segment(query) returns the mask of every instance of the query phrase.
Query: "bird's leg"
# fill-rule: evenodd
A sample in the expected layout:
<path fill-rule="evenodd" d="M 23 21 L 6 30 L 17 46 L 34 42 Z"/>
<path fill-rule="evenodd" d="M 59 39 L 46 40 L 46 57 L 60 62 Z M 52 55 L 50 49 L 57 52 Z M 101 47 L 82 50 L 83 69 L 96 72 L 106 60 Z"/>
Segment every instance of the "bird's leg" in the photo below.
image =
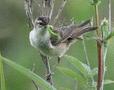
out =
<path fill-rule="evenodd" d="M 45 64 L 46 70 L 46 80 L 52 85 L 53 85 L 52 74 L 50 67 L 49 61 L 49 57 L 45 56 L 40 53 L 40 54 L 42 58 L 43 63 Z"/>

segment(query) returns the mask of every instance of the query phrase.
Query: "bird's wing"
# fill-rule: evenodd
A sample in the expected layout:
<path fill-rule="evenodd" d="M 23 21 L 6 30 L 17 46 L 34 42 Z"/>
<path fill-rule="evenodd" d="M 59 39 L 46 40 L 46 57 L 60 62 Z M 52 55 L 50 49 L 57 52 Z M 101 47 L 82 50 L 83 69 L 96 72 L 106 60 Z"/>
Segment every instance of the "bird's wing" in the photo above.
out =
<path fill-rule="evenodd" d="M 96 29 L 96 27 L 92 27 L 90 23 L 91 23 L 91 20 L 88 20 L 84 22 L 79 25 L 73 24 L 66 26 L 55 29 L 54 30 L 59 33 L 59 34 L 61 38 L 62 39 L 60 39 L 55 43 L 58 44 L 62 42 L 69 42 L 77 38 L 83 34 L 87 32 L 92 31 Z"/>

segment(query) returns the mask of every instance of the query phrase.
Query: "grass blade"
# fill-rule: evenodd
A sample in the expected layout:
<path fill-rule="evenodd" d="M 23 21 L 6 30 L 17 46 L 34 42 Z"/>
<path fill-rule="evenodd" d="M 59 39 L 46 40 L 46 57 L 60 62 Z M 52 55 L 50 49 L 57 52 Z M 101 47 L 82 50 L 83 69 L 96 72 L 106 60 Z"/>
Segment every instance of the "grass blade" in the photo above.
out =
<path fill-rule="evenodd" d="M 1 86 L 1 90 L 6 90 L 5 84 L 5 80 L 4 73 L 2 60 L 1 55 L 0 56 L 0 74 Z"/>
<path fill-rule="evenodd" d="M 64 57 L 67 61 L 68 59 L 68 63 L 69 61 L 76 69 L 77 70 L 82 74 L 83 74 L 83 76 L 87 78 L 88 77 L 90 77 L 90 71 L 91 73 L 90 67 L 86 64 L 85 64 L 76 58 L 71 56 L 65 55 Z"/>
<path fill-rule="evenodd" d="M 21 73 L 26 76 L 30 79 L 35 81 L 35 83 L 39 85 L 39 86 L 43 88 L 43 90 L 57 90 L 55 88 L 43 79 L 39 76 L 34 73 L 28 69 L 24 68 L 23 66 L 19 65 L 8 59 L 4 57 L 2 57 L 3 62 L 7 64 L 8 65 Z"/>
<path fill-rule="evenodd" d="M 74 72 L 73 70 L 63 67 L 57 67 L 57 69 L 65 75 L 66 75 L 71 78 L 75 79 L 76 81 L 83 82 L 87 80 L 78 73 L 79 72 Z"/>
<path fill-rule="evenodd" d="M 114 84 L 114 81 L 110 80 L 104 80 L 104 85 L 110 84 Z"/>

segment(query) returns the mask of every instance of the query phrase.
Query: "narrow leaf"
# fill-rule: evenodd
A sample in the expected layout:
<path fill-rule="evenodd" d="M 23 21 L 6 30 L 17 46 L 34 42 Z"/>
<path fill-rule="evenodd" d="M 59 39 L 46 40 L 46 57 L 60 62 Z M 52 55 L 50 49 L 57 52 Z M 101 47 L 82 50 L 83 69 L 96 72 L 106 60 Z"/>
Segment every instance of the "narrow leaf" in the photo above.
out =
<path fill-rule="evenodd" d="M 80 82 L 82 82 L 86 81 L 86 79 L 82 77 L 79 73 L 80 72 L 74 72 L 73 70 L 63 67 L 57 67 L 57 69 L 65 75 L 67 75 L 67 76 L 76 80 Z"/>
<path fill-rule="evenodd" d="M 114 32 L 109 33 L 111 34 L 105 39 L 107 40 L 111 39 L 114 35 Z"/>
<path fill-rule="evenodd" d="M 104 82 L 104 85 L 114 84 L 114 81 L 110 80 L 104 80 L 103 84 Z M 95 82 L 94 86 L 96 87 L 97 86 L 97 82 Z"/>
<path fill-rule="evenodd" d="M 91 70 L 91 76 L 94 76 L 98 74 L 98 68 L 95 68 Z"/>
<path fill-rule="evenodd" d="M 105 80 L 104 83 L 104 85 L 110 84 L 114 84 L 114 81 L 110 80 Z"/>
<path fill-rule="evenodd" d="M 2 57 L 3 62 L 7 64 L 8 65 L 21 73 L 26 76 L 30 79 L 33 80 L 40 86 L 45 90 L 57 90 L 55 88 L 43 79 L 42 78 L 31 71 L 27 69 L 22 66 L 17 64 L 10 60 L 4 57 Z"/>
<path fill-rule="evenodd" d="M 5 83 L 5 79 L 4 75 L 3 66 L 1 55 L 0 56 L 0 73 L 1 85 L 1 90 L 6 90 Z"/>
<path fill-rule="evenodd" d="M 83 74 L 83 77 L 84 75 L 86 79 L 90 74 L 90 67 L 82 62 L 76 58 L 71 56 L 66 55 L 64 56 L 67 61 L 68 59 L 68 63 L 69 61 L 77 70 Z"/>

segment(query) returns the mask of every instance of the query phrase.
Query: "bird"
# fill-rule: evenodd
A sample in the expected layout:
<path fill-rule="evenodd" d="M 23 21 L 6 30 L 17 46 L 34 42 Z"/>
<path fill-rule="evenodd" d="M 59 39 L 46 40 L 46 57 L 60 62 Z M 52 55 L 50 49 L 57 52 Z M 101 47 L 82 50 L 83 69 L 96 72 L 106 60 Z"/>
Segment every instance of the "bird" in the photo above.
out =
<path fill-rule="evenodd" d="M 32 30 L 29 35 L 30 44 L 35 48 L 40 51 L 41 54 L 48 57 L 56 57 L 60 58 L 68 51 L 72 44 L 73 44 L 77 41 L 80 40 L 80 37 L 87 32 L 93 31 L 97 29 L 97 27 L 93 27 L 90 23 L 91 23 L 91 20 L 90 19 L 85 21 L 82 23 L 78 25 L 74 23 L 71 23 L 70 25 L 59 27 L 54 27 L 54 26 L 49 24 L 50 18 L 47 16 L 39 16 L 39 17 L 35 19 L 34 24 L 34 26 Z"/>

